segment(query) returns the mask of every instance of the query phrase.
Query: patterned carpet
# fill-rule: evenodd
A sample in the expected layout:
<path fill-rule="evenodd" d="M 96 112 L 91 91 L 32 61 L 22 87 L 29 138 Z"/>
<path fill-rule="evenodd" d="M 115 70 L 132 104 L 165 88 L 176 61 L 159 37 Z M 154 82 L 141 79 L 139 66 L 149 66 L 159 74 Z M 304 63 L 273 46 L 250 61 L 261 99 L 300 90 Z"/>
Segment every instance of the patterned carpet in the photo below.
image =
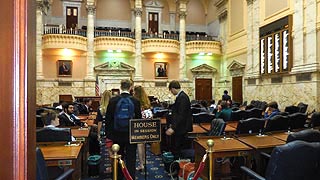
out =
<path fill-rule="evenodd" d="M 157 156 L 150 152 L 150 147 L 151 146 L 147 145 L 147 155 L 146 176 L 144 172 L 137 171 L 136 174 L 135 180 L 144 180 L 146 179 L 151 180 L 162 179 L 167 180 L 171 180 L 171 177 L 167 175 L 169 174 L 164 170 L 164 164 L 160 155 Z M 106 148 L 105 144 L 105 140 L 103 138 L 101 145 L 101 160 L 99 174 L 98 176 L 83 178 L 85 180 L 112 180 L 112 173 L 110 172 L 111 166 L 111 160 L 110 160 L 108 151 Z"/>

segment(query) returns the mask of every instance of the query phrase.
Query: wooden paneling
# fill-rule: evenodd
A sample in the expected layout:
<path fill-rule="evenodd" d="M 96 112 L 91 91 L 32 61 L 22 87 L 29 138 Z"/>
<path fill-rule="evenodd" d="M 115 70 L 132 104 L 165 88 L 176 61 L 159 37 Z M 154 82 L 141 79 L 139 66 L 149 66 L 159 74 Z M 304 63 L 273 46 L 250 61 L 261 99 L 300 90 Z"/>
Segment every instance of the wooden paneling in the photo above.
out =
<path fill-rule="evenodd" d="M 232 101 L 236 102 L 241 103 L 243 102 L 242 81 L 242 76 L 238 76 L 240 77 L 233 77 L 232 80 Z"/>
<path fill-rule="evenodd" d="M 35 0 L 1 0 L 0 15 L 2 18 L 0 25 L 0 42 L 2 45 L 0 49 L 1 58 L 0 75 L 0 84 L 1 88 L 0 93 L 0 112 L 2 124 L 0 127 L 1 134 L 0 141 L 1 146 L 0 161 L 4 163 L 0 169 L 1 179 L 35 179 L 35 174 L 36 170 L 35 165 L 35 96 L 35 71 L 36 67 L 35 50 L 35 18 Z"/>
<path fill-rule="evenodd" d="M 212 79 L 196 79 L 195 84 L 196 90 L 195 88 L 196 100 L 205 100 L 209 101 L 212 100 Z"/>

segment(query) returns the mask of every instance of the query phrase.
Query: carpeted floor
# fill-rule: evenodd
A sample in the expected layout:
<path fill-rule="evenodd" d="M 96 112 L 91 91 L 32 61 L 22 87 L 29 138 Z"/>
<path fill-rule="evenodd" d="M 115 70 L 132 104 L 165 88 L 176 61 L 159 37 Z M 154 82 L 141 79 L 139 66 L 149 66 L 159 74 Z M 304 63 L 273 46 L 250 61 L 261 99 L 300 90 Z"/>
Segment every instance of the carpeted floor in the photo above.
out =
<path fill-rule="evenodd" d="M 171 177 L 167 175 L 169 174 L 164 170 L 164 165 L 162 161 L 162 159 L 160 155 L 157 156 L 150 152 L 150 147 L 151 146 L 147 145 L 147 155 L 146 176 L 144 172 L 137 171 L 136 174 L 135 180 L 142 180 L 146 179 L 151 180 L 162 179 L 167 180 L 171 180 Z M 112 178 L 112 173 L 110 172 L 111 166 L 111 160 L 110 160 L 108 151 L 106 148 L 105 144 L 105 140 L 103 138 L 101 145 L 101 160 L 99 174 L 98 176 L 83 178 L 85 180 L 111 180 Z"/>

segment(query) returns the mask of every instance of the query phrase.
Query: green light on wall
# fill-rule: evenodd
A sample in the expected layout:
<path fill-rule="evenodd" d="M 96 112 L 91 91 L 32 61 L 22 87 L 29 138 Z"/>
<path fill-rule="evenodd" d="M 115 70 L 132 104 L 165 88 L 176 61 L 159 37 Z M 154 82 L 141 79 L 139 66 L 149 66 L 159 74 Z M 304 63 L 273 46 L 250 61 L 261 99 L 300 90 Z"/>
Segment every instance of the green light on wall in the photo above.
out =
<path fill-rule="evenodd" d="M 128 55 L 126 53 L 119 51 L 110 50 L 103 52 L 102 55 L 104 58 L 126 58 Z"/>

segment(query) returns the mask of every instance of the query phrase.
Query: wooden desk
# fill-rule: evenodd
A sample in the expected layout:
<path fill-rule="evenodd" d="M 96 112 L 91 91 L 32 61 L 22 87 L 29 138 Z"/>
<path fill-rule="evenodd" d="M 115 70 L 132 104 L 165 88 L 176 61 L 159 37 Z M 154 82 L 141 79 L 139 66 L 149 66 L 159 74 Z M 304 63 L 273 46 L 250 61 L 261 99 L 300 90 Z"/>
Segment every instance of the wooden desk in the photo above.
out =
<path fill-rule="evenodd" d="M 215 137 L 201 137 L 194 141 L 195 155 L 196 170 L 198 168 L 199 164 L 202 160 L 203 155 L 205 154 L 207 149 L 208 149 L 207 142 L 208 139 L 212 139 L 214 141 L 213 152 L 213 159 L 217 158 L 226 157 L 245 156 L 246 158 L 249 154 L 249 153 L 252 148 L 239 141 L 238 140 L 233 138 L 225 140 L 221 138 Z M 205 168 L 201 174 L 200 177 L 203 179 L 207 180 L 209 175 L 209 159 L 207 159 L 206 162 Z M 213 167 L 213 175 L 214 173 L 215 168 Z M 250 161 L 245 161 L 248 162 Z M 214 162 L 213 165 L 214 166 Z"/>
<path fill-rule="evenodd" d="M 232 127 L 236 129 L 238 124 L 238 121 L 229 121 L 227 122 L 226 122 L 228 126 Z"/>
<path fill-rule="evenodd" d="M 288 135 L 289 135 L 288 132 L 280 132 L 278 133 L 272 133 L 271 136 L 272 136 L 285 142 L 286 142 Z"/>
<path fill-rule="evenodd" d="M 82 154 L 81 152 L 82 156 L 81 160 L 82 166 L 82 174 L 85 178 L 87 175 L 88 170 L 87 165 L 87 161 L 89 154 L 89 146 L 88 139 L 90 132 L 90 128 L 78 128 L 76 129 L 71 129 L 72 136 L 74 136 L 76 140 L 77 141 L 83 143 Z"/>
<path fill-rule="evenodd" d="M 238 140 L 246 144 L 255 149 L 262 149 L 273 148 L 273 147 L 285 144 L 285 141 L 281 140 L 269 135 L 259 136 L 254 135 L 252 136 L 248 136 L 238 137 Z"/>
<path fill-rule="evenodd" d="M 282 140 L 276 138 L 270 135 L 266 135 L 262 136 L 253 135 L 251 136 L 247 136 L 239 137 L 238 139 L 242 142 L 255 149 L 254 153 L 254 157 L 256 162 L 257 168 L 258 173 L 262 175 L 263 175 L 265 171 L 265 167 L 266 163 L 261 163 L 263 162 L 261 158 L 260 152 L 262 151 L 263 152 L 271 153 L 272 149 L 277 146 L 285 144 L 286 142 Z"/>
<path fill-rule="evenodd" d="M 81 154 L 80 152 L 82 147 L 82 143 L 77 146 L 67 146 L 60 144 L 53 144 L 51 145 L 43 145 L 39 146 L 42 152 L 47 165 L 48 166 L 57 166 L 61 167 L 61 166 L 67 169 L 70 168 L 74 168 L 75 172 L 73 173 L 72 178 L 73 180 L 77 180 L 81 178 Z"/>

